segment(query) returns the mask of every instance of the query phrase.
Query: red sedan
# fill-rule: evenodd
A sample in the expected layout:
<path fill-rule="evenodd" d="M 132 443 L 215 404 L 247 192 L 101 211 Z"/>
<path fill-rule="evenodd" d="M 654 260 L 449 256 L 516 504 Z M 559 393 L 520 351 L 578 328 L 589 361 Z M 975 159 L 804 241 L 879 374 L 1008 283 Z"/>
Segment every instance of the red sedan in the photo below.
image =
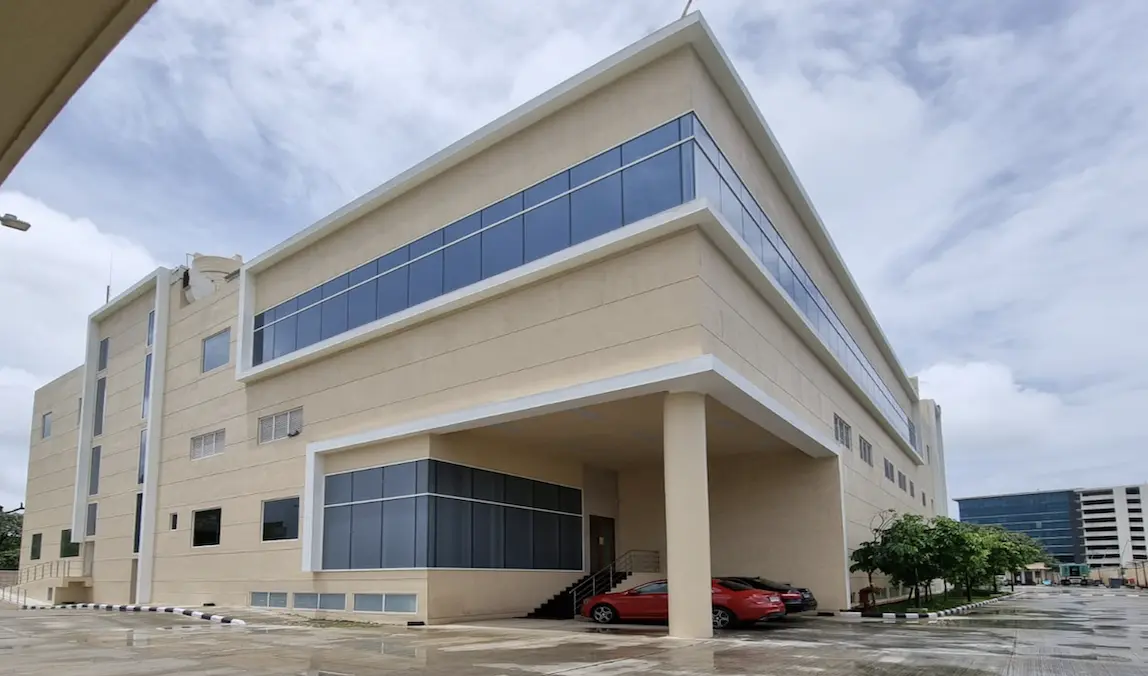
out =
<path fill-rule="evenodd" d="M 785 615 L 786 611 L 783 601 L 776 593 L 760 590 L 733 580 L 712 579 L 712 616 L 714 629 L 725 629 L 740 623 L 752 623 Z M 581 609 L 582 615 L 596 622 L 605 624 L 623 620 L 668 620 L 668 586 L 665 579 L 636 587 L 628 591 L 600 594 L 586 600 Z"/>

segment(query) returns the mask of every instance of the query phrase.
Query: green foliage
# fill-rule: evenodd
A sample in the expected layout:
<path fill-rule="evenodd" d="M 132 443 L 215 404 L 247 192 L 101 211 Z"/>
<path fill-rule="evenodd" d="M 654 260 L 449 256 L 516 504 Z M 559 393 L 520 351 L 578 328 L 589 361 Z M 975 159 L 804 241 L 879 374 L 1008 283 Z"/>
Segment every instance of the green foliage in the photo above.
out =
<path fill-rule="evenodd" d="M 928 588 L 933 579 L 942 579 L 960 585 L 970 601 L 974 586 L 995 582 L 997 574 L 1008 574 L 1010 578 L 1031 563 L 1052 562 L 1051 557 L 1038 542 L 1025 535 L 994 527 L 964 523 L 940 516 L 928 521 L 919 515 L 905 514 L 885 522 L 873 532 L 874 538 L 857 548 L 851 556 L 851 572 L 866 571 L 872 586 L 872 573 L 881 571 L 894 583 L 913 588 L 919 603 L 921 586 Z"/>
<path fill-rule="evenodd" d="M 17 569 L 19 565 L 23 515 L 18 513 L 8 513 L 0 509 L 0 570 Z"/>

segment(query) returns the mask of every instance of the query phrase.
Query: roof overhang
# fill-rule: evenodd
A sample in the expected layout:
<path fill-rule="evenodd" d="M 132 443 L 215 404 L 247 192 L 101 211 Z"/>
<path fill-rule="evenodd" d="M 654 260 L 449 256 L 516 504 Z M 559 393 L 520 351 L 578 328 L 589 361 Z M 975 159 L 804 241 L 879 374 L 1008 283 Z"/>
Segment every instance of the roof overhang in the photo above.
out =
<path fill-rule="evenodd" d="M 890 343 L 845 265 L 827 230 L 758 108 L 701 14 L 694 12 L 627 47 L 474 132 L 251 260 L 243 267 L 247 273 L 257 273 L 326 237 L 410 190 L 594 92 L 683 47 L 693 47 L 772 171 L 852 304 L 903 388 L 914 402 L 919 400 L 918 392 L 898 360 Z"/>
<path fill-rule="evenodd" d="M 17 164 L 72 97 L 112 50 L 153 4 L 154 0 L 5 0 L 0 5 L 0 120 L 0 183 L 6 180 Z"/>

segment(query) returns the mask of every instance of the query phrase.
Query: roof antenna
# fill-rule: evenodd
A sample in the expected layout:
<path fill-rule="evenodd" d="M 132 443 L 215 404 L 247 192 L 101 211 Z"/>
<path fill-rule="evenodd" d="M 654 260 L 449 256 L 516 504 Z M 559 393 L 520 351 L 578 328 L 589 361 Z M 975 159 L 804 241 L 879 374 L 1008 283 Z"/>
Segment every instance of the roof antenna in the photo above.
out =
<path fill-rule="evenodd" d="M 105 300 L 105 304 L 110 303 L 110 294 L 113 271 L 114 257 L 114 249 L 109 252 L 109 267 L 108 282 L 106 286 Z"/>
<path fill-rule="evenodd" d="M 689 11 L 692 4 L 693 0 L 687 0 L 687 1 L 680 18 L 684 18 Z"/>

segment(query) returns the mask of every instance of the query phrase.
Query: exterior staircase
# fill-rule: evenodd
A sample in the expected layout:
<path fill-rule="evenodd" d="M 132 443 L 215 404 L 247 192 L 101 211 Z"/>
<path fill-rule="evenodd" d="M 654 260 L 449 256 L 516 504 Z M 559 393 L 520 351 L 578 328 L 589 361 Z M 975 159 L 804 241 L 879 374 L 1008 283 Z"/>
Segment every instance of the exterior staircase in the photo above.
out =
<path fill-rule="evenodd" d="M 660 569 L 660 552 L 645 550 L 630 550 L 607 566 L 584 576 L 553 596 L 525 616 L 532 619 L 570 619 L 576 616 L 581 605 L 586 599 L 601 593 L 610 592 L 636 573 L 658 573 Z"/>

